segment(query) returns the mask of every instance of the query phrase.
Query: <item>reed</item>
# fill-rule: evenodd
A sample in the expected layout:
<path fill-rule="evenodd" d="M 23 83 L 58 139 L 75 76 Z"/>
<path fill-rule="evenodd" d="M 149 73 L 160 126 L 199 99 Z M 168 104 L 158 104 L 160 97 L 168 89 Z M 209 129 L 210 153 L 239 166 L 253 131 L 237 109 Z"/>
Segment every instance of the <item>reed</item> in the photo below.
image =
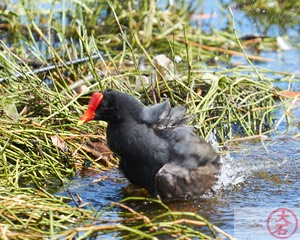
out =
<path fill-rule="evenodd" d="M 232 28 L 222 31 L 203 32 L 196 26 L 191 26 L 189 20 L 201 2 L 187 4 L 184 0 L 177 1 L 172 6 L 172 0 L 165 5 L 158 5 L 156 1 L 63 1 L 62 6 L 57 6 L 58 2 L 42 0 L 40 4 L 48 4 L 46 9 L 32 1 L 0 2 L 0 30 L 3 36 L 0 41 L 0 150 L 1 154 L 0 169 L 0 236 L 4 239 L 82 238 L 115 233 L 123 238 L 158 238 L 162 236 L 208 239 L 213 238 L 218 234 L 229 237 L 223 231 L 196 214 L 173 212 L 169 210 L 155 217 L 149 217 L 128 207 L 127 202 L 113 203 L 108 207 L 120 210 L 125 217 L 119 220 L 104 219 L 101 223 L 101 215 L 93 210 L 72 204 L 72 198 L 59 197 L 54 194 L 66 185 L 74 175 L 89 165 L 94 169 L 107 170 L 119 162 L 106 147 L 104 123 L 77 126 L 78 119 L 86 107 L 89 97 L 93 91 L 114 88 L 133 95 L 147 105 L 170 98 L 172 103 L 187 106 L 189 113 L 195 117 L 193 123 L 203 137 L 215 135 L 220 144 L 235 138 L 262 136 L 277 128 L 273 118 L 273 110 L 281 106 L 288 108 L 290 118 L 291 108 L 287 102 L 292 100 L 282 96 L 273 87 L 274 80 L 300 81 L 299 75 L 246 66 L 224 69 L 217 64 L 228 63 L 233 55 L 242 56 L 241 49 L 247 49 L 248 45 L 243 42 L 238 42 Z M 134 88 L 137 77 L 144 77 L 149 83 L 143 84 L 140 90 Z M 260 46 L 274 46 L 276 39 L 264 38 Z M 274 61 L 257 56 L 247 55 L 248 61 Z M 169 65 L 165 66 L 159 63 L 159 54 L 165 54 Z M 282 99 L 276 102 L 274 97 Z"/>

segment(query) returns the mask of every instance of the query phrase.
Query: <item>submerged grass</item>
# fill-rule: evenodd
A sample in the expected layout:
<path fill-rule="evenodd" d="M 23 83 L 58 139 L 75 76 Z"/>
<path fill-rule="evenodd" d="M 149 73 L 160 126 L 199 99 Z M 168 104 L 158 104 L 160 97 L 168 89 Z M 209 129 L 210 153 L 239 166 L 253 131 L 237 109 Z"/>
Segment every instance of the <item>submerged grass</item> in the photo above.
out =
<path fill-rule="evenodd" d="M 77 126 L 77 121 L 85 107 L 92 91 L 113 88 L 132 94 L 146 104 L 155 103 L 169 97 L 173 104 L 185 105 L 195 117 L 194 123 L 203 137 L 214 135 L 221 144 L 237 136 L 261 136 L 278 127 L 273 124 L 272 110 L 282 104 L 274 101 L 279 95 L 273 87 L 274 80 L 266 70 L 242 66 L 231 69 L 220 69 L 215 65 L 213 69 L 204 63 L 213 64 L 218 55 L 220 62 L 229 62 L 231 55 L 243 56 L 240 50 L 247 46 L 237 43 L 234 32 L 216 31 L 209 34 L 189 25 L 189 18 L 201 2 L 188 4 L 184 1 L 178 1 L 175 5 L 159 6 L 156 1 L 131 2 L 66 1 L 60 8 L 55 1 L 43 1 L 50 4 L 49 9 L 34 8 L 30 1 L 23 1 L 13 4 L 8 1 L 0 5 L 2 13 L 0 30 L 4 37 L 0 42 L 0 149 L 1 153 L 0 172 L 0 236 L 4 239 L 70 238 L 75 237 L 82 238 L 115 233 L 123 238 L 157 238 L 161 236 L 169 237 L 210 239 L 218 233 L 227 235 L 196 214 L 173 212 L 166 208 L 166 213 L 150 218 L 126 206 L 127 201 L 110 206 L 125 211 L 120 220 L 100 219 L 103 215 L 81 206 L 71 207 L 71 198 L 58 197 L 53 194 L 65 185 L 69 179 L 88 165 L 104 171 L 118 162 L 105 145 L 105 126 L 102 122 L 93 125 Z M 271 72 L 278 78 L 299 80 L 299 76 L 294 76 L 288 73 Z M 248 60 L 270 61 L 263 58 L 249 55 Z"/>

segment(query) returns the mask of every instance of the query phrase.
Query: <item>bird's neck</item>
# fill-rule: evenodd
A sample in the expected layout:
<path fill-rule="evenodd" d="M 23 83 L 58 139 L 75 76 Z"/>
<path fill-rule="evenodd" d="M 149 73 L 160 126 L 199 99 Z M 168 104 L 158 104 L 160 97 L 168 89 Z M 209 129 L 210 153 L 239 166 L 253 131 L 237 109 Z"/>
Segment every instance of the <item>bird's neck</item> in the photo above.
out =
<path fill-rule="evenodd" d="M 137 122 L 142 111 L 143 107 L 142 103 L 133 97 L 127 97 L 126 95 L 126 98 L 122 98 L 118 99 L 116 112 L 117 116 L 117 120 L 120 122 L 126 122 L 130 121 L 133 122 Z"/>

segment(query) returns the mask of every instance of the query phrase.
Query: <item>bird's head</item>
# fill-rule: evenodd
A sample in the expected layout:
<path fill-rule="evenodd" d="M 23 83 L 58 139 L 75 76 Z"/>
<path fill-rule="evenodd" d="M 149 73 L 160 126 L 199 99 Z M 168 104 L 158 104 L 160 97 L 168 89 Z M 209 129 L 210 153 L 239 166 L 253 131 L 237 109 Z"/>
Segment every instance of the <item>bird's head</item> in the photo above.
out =
<path fill-rule="evenodd" d="M 88 108 L 81 117 L 78 124 L 81 125 L 92 120 L 102 120 L 108 122 L 118 122 L 132 114 L 133 112 L 138 111 L 140 107 L 140 103 L 136 99 L 131 96 L 117 91 L 111 90 L 107 90 L 103 92 L 95 92 L 91 97 L 89 103 Z"/>

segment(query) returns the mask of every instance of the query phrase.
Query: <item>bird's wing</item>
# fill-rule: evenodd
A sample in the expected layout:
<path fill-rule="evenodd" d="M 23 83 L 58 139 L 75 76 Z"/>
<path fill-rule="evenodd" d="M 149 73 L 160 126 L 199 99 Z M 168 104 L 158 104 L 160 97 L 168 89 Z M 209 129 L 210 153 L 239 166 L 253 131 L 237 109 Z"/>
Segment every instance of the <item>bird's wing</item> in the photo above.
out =
<path fill-rule="evenodd" d="M 220 157 L 212 146 L 203 139 L 199 137 L 192 126 L 182 125 L 167 129 L 156 130 L 156 132 L 159 136 L 164 138 L 168 141 L 170 149 L 170 155 L 169 161 L 175 164 L 177 164 L 184 168 L 193 169 L 207 164 L 220 165 Z"/>
<path fill-rule="evenodd" d="M 157 121 L 156 126 L 158 128 L 167 128 L 180 125 L 185 124 L 188 118 L 186 117 L 185 116 L 186 112 L 186 108 L 185 107 L 177 106 L 179 107 L 175 107 L 170 110 L 167 116 L 163 116 Z"/>
<path fill-rule="evenodd" d="M 180 126 L 173 128 L 160 130 L 162 135 L 163 135 L 168 139 L 169 145 L 169 162 L 164 165 L 158 172 L 155 177 L 155 188 L 158 194 L 163 198 L 172 198 L 193 197 L 201 195 L 207 190 L 212 187 L 217 178 L 217 173 L 219 172 L 221 164 L 220 157 L 210 144 L 201 138 L 194 132 L 192 127 L 186 126 Z"/>
<path fill-rule="evenodd" d="M 186 108 L 184 107 L 179 106 L 172 108 L 170 106 L 169 99 L 165 101 L 165 102 L 151 106 L 144 107 L 142 112 L 141 113 L 140 118 L 141 122 L 145 123 L 150 126 L 154 128 L 162 129 L 176 126 L 180 125 L 185 124 L 190 120 L 190 118 L 185 116 L 186 112 Z"/>
<path fill-rule="evenodd" d="M 166 117 L 169 113 L 171 109 L 169 101 L 169 99 L 167 99 L 167 100 L 161 103 L 150 106 L 145 106 L 140 114 L 140 121 L 147 124 L 148 125 L 154 125 L 162 118 Z"/>

